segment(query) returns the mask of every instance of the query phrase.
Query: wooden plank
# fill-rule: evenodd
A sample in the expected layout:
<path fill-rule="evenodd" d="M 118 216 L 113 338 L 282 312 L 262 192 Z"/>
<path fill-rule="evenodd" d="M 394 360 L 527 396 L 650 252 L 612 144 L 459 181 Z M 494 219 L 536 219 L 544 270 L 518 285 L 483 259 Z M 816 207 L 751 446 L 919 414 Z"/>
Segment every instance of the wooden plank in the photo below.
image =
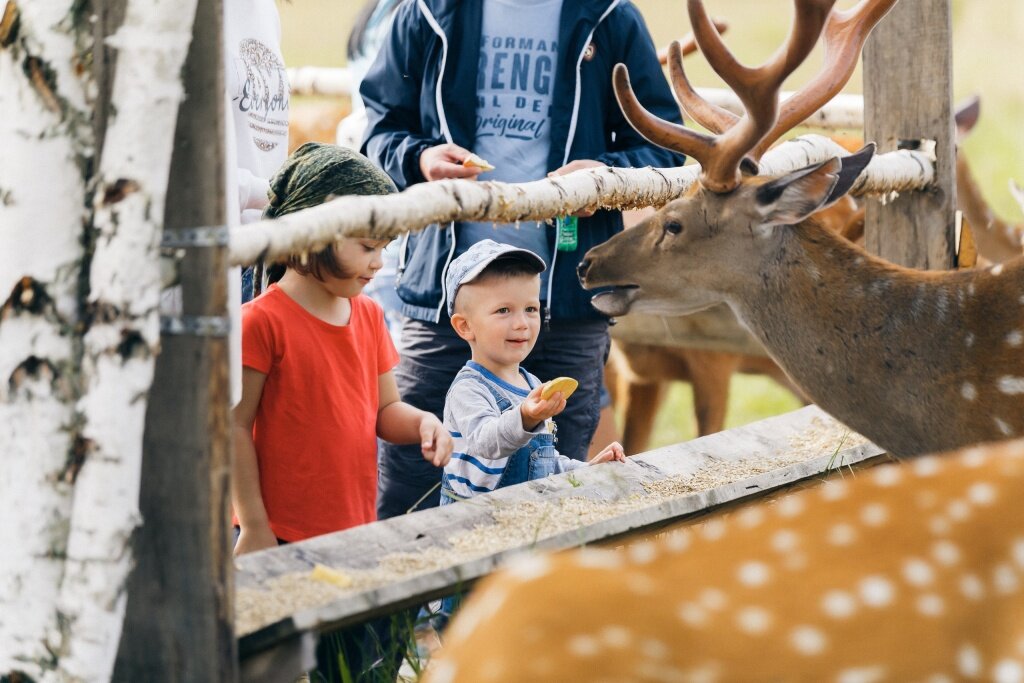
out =
<path fill-rule="evenodd" d="M 228 682 L 237 680 L 237 653 L 233 627 L 231 558 L 228 519 L 229 490 L 228 349 L 225 337 L 164 334 L 149 401 L 144 440 L 144 456 L 140 505 L 144 521 L 135 538 L 137 566 L 129 582 L 127 615 L 114 680 L 157 682 L 161 681 Z M 221 0 L 211 0 L 198 3 L 194 34 L 183 73 L 186 98 L 179 112 L 168 192 L 165 228 L 169 230 L 225 224 L 224 131 L 221 29 L 223 20 Z M 226 248 L 188 249 L 181 268 L 183 314 L 190 316 L 227 316 Z"/>
<path fill-rule="evenodd" d="M 878 143 L 880 153 L 896 150 L 901 140 L 934 140 L 937 160 L 935 188 L 929 191 L 904 193 L 886 205 L 867 202 L 865 233 L 865 244 L 870 251 L 896 263 L 922 268 L 947 269 L 954 264 L 954 218 L 956 206 L 955 171 L 955 147 L 952 94 L 951 0 L 916 0 L 899 2 L 874 30 L 864 50 L 865 137 Z"/>
<path fill-rule="evenodd" d="M 767 356 L 765 349 L 738 321 L 731 311 L 724 303 L 694 314 L 685 316 L 656 316 L 638 313 L 632 313 L 616 320 L 610 331 L 612 338 L 626 342 L 678 348 L 689 348 L 745 354 L 759 356 Z"/>
<path fill-rule="evenodd" d="M 237 558 L 238 606 L 256 605 L 282 614 L 239 615 L 240 651 L 243 660 L 305 631 L 328 629 L 369 619 L 461 588 L 493 570 L 507 555 L 530 548 L 559 549 L 606 540 L 660 525 L 826 472 L 831 467 L 861 462 L 882 454 L 877 447 L 852 434 L 812 405 L 792 413 L 636 456 L 626 464 L 609 464 L 539 480 L 476 497 L 469 502 L 432 509 Z M 416 571 L 340 593 L 326 587 L 326 596 L 301 596 L 297 605 L 288 601 L 284 582 L 298 581 L 300 587 L 322 585 L 307 578 L 316 563 L 336 568 L 357 579 L 391 560 L 408 561 L 427 559 Z M 693 476 L 722 472 L 728 481 L 703 491 L 685 492 L 680 484 L 694 483 Z M 752 476 L 728 475 L 731 469 L 756 461 L 766 472 Z M 524 520 L 516 513 L 531 510 L 536 516 Z"/>

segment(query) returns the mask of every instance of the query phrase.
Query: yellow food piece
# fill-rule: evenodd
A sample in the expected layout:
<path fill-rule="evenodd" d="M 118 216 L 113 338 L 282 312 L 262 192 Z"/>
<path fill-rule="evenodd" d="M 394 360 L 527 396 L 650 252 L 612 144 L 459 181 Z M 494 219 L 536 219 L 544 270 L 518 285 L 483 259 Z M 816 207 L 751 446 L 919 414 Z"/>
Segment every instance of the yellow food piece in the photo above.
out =
<path fill-rule="evenodd" d="M 545 400 L 549 399 L 555 392 L 562 392 L 562 399 L 568 399 L 578 386 L 578 381 L 569 377 L 559 377 L 547 382 L 541 394 L 541 398 Z"/>
<path fill-rule="evenodd" d="M 462 165 L 466 167 L 475 167 L 483 169 L 485 171 L 490 171 L 496 168 L 487 161 L 475 154 L 471 154 L 463 160 Z"/>
<path fill-rule="evenodd" d="M 353 583 L 353 578 L 343 572 L 333 569 L 321 564 L 316 563 L 310 575 L 311 578 L 317 580 L 332 584 L 342 588 L 350 587 Z"/>

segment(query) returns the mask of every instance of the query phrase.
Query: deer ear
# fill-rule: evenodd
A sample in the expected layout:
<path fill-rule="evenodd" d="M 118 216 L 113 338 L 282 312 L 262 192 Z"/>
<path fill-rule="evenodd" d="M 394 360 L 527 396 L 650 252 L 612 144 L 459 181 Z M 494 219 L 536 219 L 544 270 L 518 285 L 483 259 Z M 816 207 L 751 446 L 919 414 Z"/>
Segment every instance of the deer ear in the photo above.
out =
<path fill-rule="evenodd" d="M 847 193 L 873 156 L 875 147 L 873 142 L 859 151 L 846 157 L 834 158 L 798 170 L 760 186 L 755 193 L 755 201 L 766 225 L 789 225 L 798 223 L 814 213 L 831 205 Z"/>

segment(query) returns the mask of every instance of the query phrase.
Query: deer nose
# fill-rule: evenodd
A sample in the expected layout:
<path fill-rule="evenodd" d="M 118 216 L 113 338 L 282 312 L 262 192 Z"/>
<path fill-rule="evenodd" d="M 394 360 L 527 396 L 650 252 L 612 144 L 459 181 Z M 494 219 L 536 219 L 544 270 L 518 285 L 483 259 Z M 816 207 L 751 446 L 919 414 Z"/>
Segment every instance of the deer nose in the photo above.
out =
<path fill-rule="evenodd" d="M 578 278 L 581 284 L 582 284 L 586 276 L 591 264 L 590 260 L 582 260 L 578 265 L 576 270 Z"/>

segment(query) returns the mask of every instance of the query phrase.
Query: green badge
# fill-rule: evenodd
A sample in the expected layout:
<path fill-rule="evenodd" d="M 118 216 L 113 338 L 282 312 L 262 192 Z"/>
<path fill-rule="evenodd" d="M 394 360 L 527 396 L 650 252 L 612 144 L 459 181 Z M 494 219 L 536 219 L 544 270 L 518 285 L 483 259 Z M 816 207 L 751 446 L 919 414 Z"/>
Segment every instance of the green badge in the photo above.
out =
<path fill-rule="evenodd" d="M 556 247 L 558 251 L 570 252 L 578 249 L 578 234 L 577 217 L 572 216 L 557 217 L 557 230 Z"/>

